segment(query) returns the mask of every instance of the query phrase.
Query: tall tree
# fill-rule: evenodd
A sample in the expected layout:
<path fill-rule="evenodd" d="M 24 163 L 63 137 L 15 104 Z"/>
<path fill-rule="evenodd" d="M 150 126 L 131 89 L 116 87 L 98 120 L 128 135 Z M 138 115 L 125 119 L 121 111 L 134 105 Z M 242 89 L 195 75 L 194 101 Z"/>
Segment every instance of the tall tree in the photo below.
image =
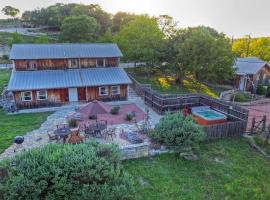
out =
<path fill-rule="evenodd" d="M 93 17 L 91 17 L 84 15 L 80 15 L 82 16 L 77 16 L 65 18 L 61 27 L 60 37 L 60 41 L 61 40 L 65 42 L 89 42 L 94 40 L 97 36 L 98 29 L 98 25 L 96 21 Z"/>
<path fill-rule="evenodd" d="M 158 61 L 162 53 L 164 45 L 164 35 L 159 28 L 158 24 L 156 19 L 145 15 L 141 16 L 138 16 L 133 20 L 128 23 L 128 25 L 124 26 L 121 30 L 117 35 L 115 39 L 118 44 L 123 52 L 125 60 L 138 62 L 137 61 L 147 62 L 151 66 Z"/>
<path fill-rule="evenodd" d="M 176 67 L 178 72 L 180 83 L 184 75 L 187 73 L 187 72 L 193 74 L 195 78 L 200 79 L 211 81 L 221 81 L 226 80 L 232 78 L 233 72 L 233 62 L 234 58 L 232 53 L 230 40 L 222 33 L 219 33 L 215 30 L 208 27 L 200 26 L 192 28 L 183 29 L 178 32 L 177 35 L 172 38 L 171 43 L 172 46 L 171 51 L 171 56 L 173 63 Z"/>
<path fill-rule="evenodd" d="M 112 28 L 112 32 L 115 33 L 119 32 L 123 26 L 127 25 L 130 21 L 135 19 L 136 15 L 134 14 L 129 13 L 125 12 L 120 12 L 116 13 L 113 17 L 112 22 L 113 23 Z"/>
<path fill-rule="evenodd" d="M 4 15 L 11 16 L 13 18 L 14 18 L 19 14 L 20 10 L 11 6 L 4 6 L 6 7 L 2 8 L 2 13 L 3 11 Z"/>
<path fill-rule="evenodd" d="M 175 33 L 176 35 L 177 27 L 177 22 L 173 20 L 173 18 L 171 16 L 167 15 L 160 15 L 157 19 L 161 30 L 165 35 L 168 38 L 172 37 Z"/>

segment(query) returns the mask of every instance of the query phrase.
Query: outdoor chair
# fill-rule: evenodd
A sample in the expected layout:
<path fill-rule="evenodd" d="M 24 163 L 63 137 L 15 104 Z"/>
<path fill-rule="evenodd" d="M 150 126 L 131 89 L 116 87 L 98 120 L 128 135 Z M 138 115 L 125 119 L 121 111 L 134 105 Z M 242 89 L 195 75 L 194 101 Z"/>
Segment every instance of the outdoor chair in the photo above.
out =
<path fill-rule="evenodd" d="M 84 137 L 80 135 L 79 130 L 74 131 L 72 132 L 68 141 L 69 144 L 77 144 L 82 143 L 85 139 Z"/>
<path fill-rule="evenodd" d="M 115 131 L 116 133 L 116 128 L 111 128 L 107 130 L 106 129 L 105 135 L 105 139 L 108 139 L 106 138 L 111 137 L 112 141 L 115 136 L 116 138 L 116 134 Z"/>
<path fill-rule="evenodd" d="M 59 139 L 58 136 L 54 135 L 55 134 L 50 134 L 48 131 L 47 134 L 49 138 L 49 142 L 56 141 L 58 142 Z"/>

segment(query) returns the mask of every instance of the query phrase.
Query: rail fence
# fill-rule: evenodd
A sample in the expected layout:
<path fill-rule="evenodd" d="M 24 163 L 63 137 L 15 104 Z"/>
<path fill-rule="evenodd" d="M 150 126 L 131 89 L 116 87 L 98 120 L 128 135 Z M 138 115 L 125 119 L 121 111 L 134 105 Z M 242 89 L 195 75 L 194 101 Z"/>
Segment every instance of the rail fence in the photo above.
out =
<path fill-rule="evenodd" d="M 226 102 L 219 99 L 216 99 L 206 95 L 202 94 L 179 94 L 173 95 L 161 94 L 153 90 L 149 84 L 141 84 L 138 82 L 130 75 L 130 79 L 133 81 L 131 86 L 136 93 L 144 98 L 144 102 L 159 114 L 163 114 L 168 111 L 173 112 L 178 111 L 186 106 L 192 107 L 197 106 L 209 106 L 213 109 L 227 116 L 228 120 L 226 123 L 204 126 L 205 131 L 207 140 L 228 137 L 233 137 L 240 136 L 244 134 L 246 130 L 249 110 L 242 107 L 234 104 L 230 102 Z"/>

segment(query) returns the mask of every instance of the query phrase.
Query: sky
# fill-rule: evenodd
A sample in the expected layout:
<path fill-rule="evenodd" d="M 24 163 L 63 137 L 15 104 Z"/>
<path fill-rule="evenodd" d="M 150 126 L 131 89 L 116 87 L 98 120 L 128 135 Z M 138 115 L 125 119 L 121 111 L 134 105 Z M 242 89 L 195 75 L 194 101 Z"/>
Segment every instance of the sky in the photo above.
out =
<path fill-rule="evenodd" d="M 0 9 L 6 5 L 10 5 L 20 9 L 22 11 L 35 9 L 48 6 L 57 3 L 71 3 L 98 4 L 106 11 L 114 14 L 119 11 L 125 11 L 140 14 L 147 14 L 157 16 L 161 14 L 166 14 L 172 16 L 175 20 L 179 22 L 179 27 L 185 27 L 201 25 L 211 26 L 221 32 L 223 32 L 230 37 L 234 37 L 235 38 L 250 34 L 253 37 L 270 36 L 270 16 L 269 12 L 270 4 L 270 0 L 0 0 Z M 6 18 L 1 12 L 0 18 Z"/>

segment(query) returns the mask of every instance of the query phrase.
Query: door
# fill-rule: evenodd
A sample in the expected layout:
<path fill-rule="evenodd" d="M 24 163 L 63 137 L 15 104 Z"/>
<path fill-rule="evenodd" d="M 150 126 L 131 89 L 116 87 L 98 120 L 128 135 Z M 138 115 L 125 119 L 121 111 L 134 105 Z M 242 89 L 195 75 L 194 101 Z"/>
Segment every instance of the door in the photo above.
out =
<path fill-rule="evenodd" d="M 68 90 L 69 96 L 69 100 L 70 102 L 74 102 L 78 101 L 78 95 L 77 88 L 69 88 Z"/>
<path fill-rule="evenodd" d="M 81 101 L 86 101 L 86 88 L 78 88 L 78 100 Z"/>
<path fill-rule="evenodd" d="M 245 77 L 243 76 L 240 77 L 239 89 L 243 91 L 245 90 Z"/>

